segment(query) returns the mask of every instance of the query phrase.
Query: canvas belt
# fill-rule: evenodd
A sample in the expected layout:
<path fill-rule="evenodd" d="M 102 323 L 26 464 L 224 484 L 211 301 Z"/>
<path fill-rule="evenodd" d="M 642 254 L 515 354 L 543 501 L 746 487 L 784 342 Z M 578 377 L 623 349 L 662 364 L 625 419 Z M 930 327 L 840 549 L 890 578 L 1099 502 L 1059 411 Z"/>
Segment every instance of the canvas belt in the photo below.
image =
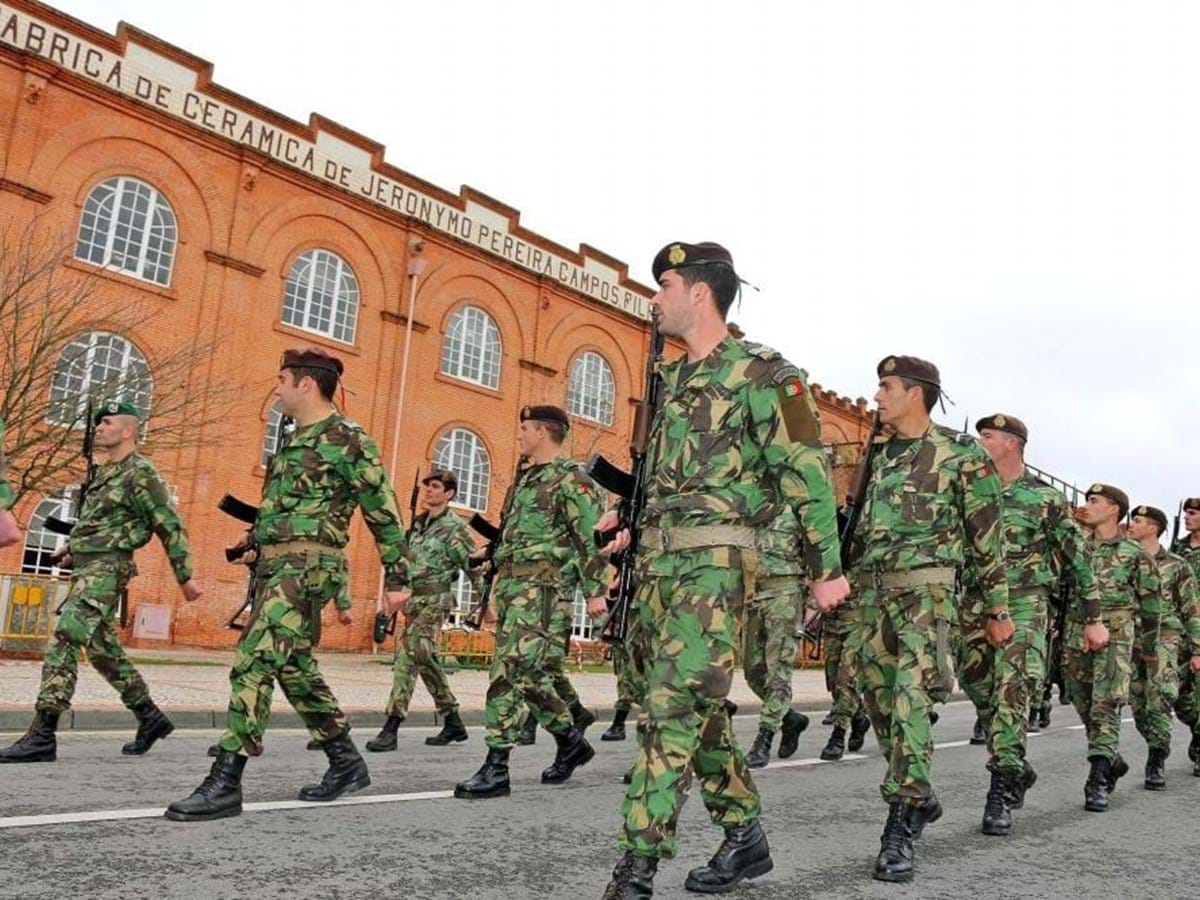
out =
<path fill-rule="evenodd" d="M 798 591 L 803 587 L 803 576 L 799 575 L 777 575 L 775 576 L 759 577 L 755 586 L 756 590 L 760 592 L 769 590 L 784 589 L 794 589 Z"/>
<path fill-rule="evenodd" d="M 132 551 L 118 551 L 86 552 L 70 552 L 76 567 L 97 562 L 131 562 L 133 557 Z"/>
<path fill-rule="evenodd" d="M 421 581 L 413 583 L 410 588 L 413 598 L 449 593 L 451 590 L 451 584 L 446 582 L 432 581 Z"/>
<path fill-rule="evenodd" d="M 668 551 L 730 546 L 750 550 L 756 549 L 755 530 L 747 526 L 731 525 L 712 525 L 710 526 L 684 526 L 668 528 L 650 527 L 644 528 L 639 535 L 639 541 L 644 548 L 657 551 Z"/>
<path fill-rule="evenodd" d="M 547 576 L 553 576 L 557 579 L 560 574 L 560 567 L 550 560 L 519 563 L 502 563 L 497 570 L 497 576 L 504 578 L 515 578 L 520 579 Z"/>
<path fill-rule="evenodd" d="M 872 586 L 876 589 L 897 589 L 935 585 L 954 588 L 957 578 L 957 570 L 952 567 L 926 567 L 906 571 L 885 573 L 875 572 L 864 572 L 863 576 L 868 586 Z"/>
<path fill-rule="evenodd" d="M 298 540 L 264 545 L 260 546 L 259 555 L 260 560 L 270 560 L 285 556 L 311 553 L 324 554 L 341 554 L 340 548 L 311 541 Z"/>

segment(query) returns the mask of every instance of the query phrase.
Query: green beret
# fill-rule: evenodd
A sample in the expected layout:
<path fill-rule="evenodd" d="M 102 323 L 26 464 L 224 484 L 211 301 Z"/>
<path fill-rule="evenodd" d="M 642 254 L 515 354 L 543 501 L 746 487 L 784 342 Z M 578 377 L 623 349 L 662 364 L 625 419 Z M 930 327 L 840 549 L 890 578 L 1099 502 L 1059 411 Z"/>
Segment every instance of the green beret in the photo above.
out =
<path fill-rule="evenodd" d="M 1028 438 L 1028 432 L 1025 424 L 1015 417 L 1003 414 L 996 414 L 978 420 L 975 427 L 978 432 L 987 429 L 1005 432 L 1017 436 L 1025 442 Z"/>
<path fill-rule="evenodd" d="M 345 369 L 341 360 L 319 348 L 308 348 L 298 349 L 294 348 L 284 351 L 281 360 L 280 369 L 297 368 L 310 368 L 328 371 L 340 377 Z"/>
<path fill-rule="evenodd" d="M 911 356 L 890 355 L 879 362 L 877 369 L 877 377 L 895 376 L 920 382 L 931 385 L 940 389 L 940 372 L 933 363 Z"/>
<path fill-rule="evenodd" d="M 431 481 L 439 481 L 445 490 L 452 490 L 457 492 L 458 482 L 456 475 L 451 471 L 447 469 L 435 469 L 430 471 L 428 475 L 420 481 L 422 485 L 427 484 Z"/>
<path fill-rule="evenodd" d="M 124 400 L 110 399 L 99 405 L 94 412 L 93 419 L 94 424 L 99 424 L 102 419 L 107 416 L 120 415 L 132 416 L 140 420 L 141 414 L 138 408 L 130 402 Z"/>
<path fill-rule="evenodd" d="M 1189 498 L 1184 501 L 1183 508 L 1186 511 L 1191 510 L 1200 511 L 1200 497 Z"/>
<path fill-rule="evenodd" d="M 1145 505 L 1141 505 L 1132 510 L 1132 514 L 1136 517 L 1142 517 L 1153 521 L 1159 525 L 1159 534 L 1165 532 L 1168 526 L 1168 520 L 1165 512 L 1157 508 Z"/>
<path fill-rule="evenodd" d="M 704 242 L 693 244 L 682 242 L 672 242 L 661 249 L 654 258 L 652 265 L 652 272 L 656 284 L 664 272 L 673 269 L 710 265 L 722 265 L 734 270 L 732 257 L 728 250 L 715 242 Z"/>
<path fill-rule="evenodd" d="M 1100 483 L 1094 483 L 1085 494 L 1086 499 L 1095 496 L 1102 496 L 1119 506 L 1119 518 L 1124 518 L 1129 509 L 1129 499 L 1125 492 L 1113 486 Z"/>
<path fill-rule="evenodd" d="M 549 405 L 528 405 L 523 407 L 520 413 L 520 421 L 530 421 L 557 424 L 568 430 L 570 426 L 568 417 L 565 411 L 557 406 Z"/>

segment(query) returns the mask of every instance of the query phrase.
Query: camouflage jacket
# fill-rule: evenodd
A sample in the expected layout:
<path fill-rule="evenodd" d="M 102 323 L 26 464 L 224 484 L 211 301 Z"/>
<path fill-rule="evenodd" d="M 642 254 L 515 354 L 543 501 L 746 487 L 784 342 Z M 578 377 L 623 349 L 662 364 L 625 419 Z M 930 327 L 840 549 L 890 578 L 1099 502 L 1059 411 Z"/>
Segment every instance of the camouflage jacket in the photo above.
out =
<path fill-rule="evenodd" d="M 1120 535 L 1105 541 L 1092 535 L 1086 544 L 1101 595 L 1101 607 L 1103 611 L 1128 611 L 1138 614 L 1137 634 L 1144 654 L 1153 654 L 1165 608 L 1157 566 L 1151 556 L 1136 542 Z"/>
<path fill-rule="evenodd" d="M 297 428 L 270 461 L 253 536 L 262 545 L 311 540 L 341 550 L 349 541 L 350 520 L 357 505 L 361 510 L 375 541 L 385 569 L 385 585 L 388 590 L 399 590 L 407 584 L 404 529 L 397 508 L 395 495 L 383 468 L 377 446 L 360 426 L 335 413 L 304 428 Z"/>
<path fill-rule="evenodd" d="M 186 531 L 173 505 L 168 487 L 155 467 L 148 459 L 135 452 L 117 462 L 104 463 L 98 467 L 68 541 L 69 550 L 78 566 L 81 555 L 133 551 L 144 546 L 156 534 L 164 547 L 177 581 L 182 584 L 192 578 L 192 563 Z"/>
<path fill-rule="evenodd" d="M 470 530 L 458 515 L 447 509 L 431 520 L 426 512 L 417 517 L 409 532 L 408 554 L 409 564 L 408 575 L 410 586 L 419 594 L 448 594 L 461 571 L 467 568 L 469 555 L 476 548 Z"/>
<path fill-rule="evenodd" d="M 798 576 L 806 577 L 801 552 L 802 533 L 794 512 L 790 506 L 785 506 L 772 522 L 757 529 L 756 536 L 758 555 L 758 577 Z"/>
<path fill-rule="evenodd" d="M 1172 552 L 1181 557 L 1188 563 L 1197 579 L 1200 579 L 1200 544 L 1192 544 L 1190 535 L 1186 534 L 1178 540 L 1172 550 Z"/>
<path fill-rule="evenodd" d="M 662 404 L 655 414 L 648 441 L 646 501 L 639 527 L 663 528 L 730 524 L 757 527 L 771 523 L 785 504 L 791 507 L 804 533 L 803 558 L 808 576 L 820 582 L 841 575 L 835 506 L 826 457 L 821 443 L 819 415 L 803 374 L 774 350 L 726 337 L 706 358 L 690 364 L 685 357 L 661 366 Z"/>
<path fill-rule="evenodd" d="M 1008 608 L 1005 535 L 1001 526 L 1002 484 L 984 450 L 973 441 L 963 442 L 950 430 L 931 425 L 925 435 L 910 442 L 890 458 L 887 445 L 893 438 L 887 435 L 878 439 L 881 445 L 875 455 L 863 506 L 852 544 L 852 558 L 863 573 L 901 572 L 924 567 L 951 567 L 961 570 L 969 563 L 977 586 L 988 608 Z"/>
<path fill-rule="evenodd" d="M 1160 549 L 1155 557 L 1161 581 L 1161 590 L 1167 605 L 1161 625 L 1163 632 L 1183 635 L 1188 656 L 1200 655 L 1200 582 L 1185 559 L 1180 555 Z"/>
<path fill-rule="evenodd" d="M 0 511 L 11 509 L 15 501 L 15 495 L 7 480 L 7 462 L 3 445 L 5 430 L 5 423 L 0 419 Z"/>
<path fill-rule="evenodd" d="M 546 463 L 531 465 L 522 470 L 510 496 L 502 534 L 494 558 L 495 565 L 552 562 L 564 574 L 564 586 L 581 587 L 586 597 L 599 596 L 606 588 L 605 571 L 606 561 L 596 550 L 593 531 L 604 509 L 600 490 L 577 463 L 566 457 L 560 457 Z"/>

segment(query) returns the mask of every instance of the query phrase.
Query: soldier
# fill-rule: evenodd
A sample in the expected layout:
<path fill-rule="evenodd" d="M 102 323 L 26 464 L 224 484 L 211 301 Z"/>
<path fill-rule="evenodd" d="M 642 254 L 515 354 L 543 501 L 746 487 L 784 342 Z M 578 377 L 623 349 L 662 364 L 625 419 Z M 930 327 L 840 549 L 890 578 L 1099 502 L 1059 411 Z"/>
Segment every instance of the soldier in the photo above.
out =
<path fill-rule="evenodd" d="M 785 506 L 774 521 L 757 530 L 758 562 L 756 584 L 745 608 L 743 630 L 743 666 L 747 683 L 762 702 L 758 734 L 745 760 L 750 769 L 765 767 L 769 760 L 775 733 L 782 728 L 779 758 L 786 759 L 796 752 L 800 735 L 810 723 L 807 717 L 791 708 L 792 680 L 797 644 L 795 630 L 804 606 L 805 592 L 803 564 L 797 550 L 801 540 L 800 524 L 791 508 Z"/>
<path fill-rule="evenodd" d="M 976 423 L 980 444 L 988 453 L 1003 484 L 1002 522 L 1007 550 L 1005 569 L 1014 631 L 1012 640 L 1000 650 L 989 645 L 983 637 L 984 624 L 972 618 L 962 641 L 968 655 L 982 663 L 979 669 L 960 669 L 960 679 L 975 677 L 964 685 L 983 708 L 991 781 L 982 821 L 983 834 L 1006 835 L 1012 831 L 1011 809 L 1022 807 L 1025 793 L 1037 777 L 1026 757 L 1028 724 L 1037 691 L 1045 675 L 1046 638 L 1051 597 L 1058 587 L 1062 570 L 1068 569 L 1084 612 L 1084 636 L 1092 647 L 1102 647 L 1107 633 L 1100 619 L 1100 595 L 1084 548 L 1085 538 L 1064 495 L 1027 472 L 1023 454 L 1029 436 L 1026 426 L 1013 416 L 998 414 L 981 419 Z M 964 606 L 980 609 L 985 602 L 973 583 L 968 586 Z"/>
<path fill-rule="evenodd" d="M 634 705 L 641 705 L 643 692 L 642 677 L 633 650 L 631 639 L 627 633 L 626 640 L 619 642 L 615 642 L 610 645 L 614 671 L 617 681 L 617 698 L 614 708 L 614 718 L 609 728 L 602 733 L 601 741 L 622 741 L 626 739 L 625 722 Z M 629 625 L 632 625 L 636 617 L 631 617 Z"/>
<path fill-rule="evenodd" d="M 957 599 L 957 622 L 950 631 L 949 640 L 956 678 L 975 708 L 976 715 L 969 743 L 974 746 L 987 744 L 988 699 L 984 694 L 986 684 L 990 679 L 992 653 L 986 639 L 987 618 L 984 597 L 973 586 L 976 580 L 969 562 L 960 573 L 960 593 Z"/>
<path fill-rule="evenodd" d="M 913 842 L 943 811 L 931 785 L 932 742 L 930 715 L 932 704 L 946 701 L 953 683 L 948 642 L 959 571 L 968 561 L 974 569 L 987 609 L 986 639 L 993 647 L 1002 647 L 1013 637 L 1004 567 L 1005 546 L 1000 521 L 1001 483 L 983 450 L 972 439 L 931 424 L 930 412 L 941 395 L 939 371 L 932 363 L 910 356 L 888 356 L 878 364 L 879 389 L 874 396 L 881 422 L 892 431 L 879 439 L 850 558 L 855 561 L 854 581 L 861 591 L 863 634 L 860 675 L 866 707 L 889 768 L 880 790 L 890 809 L 873 875 L 878 881 L 903 882 L 913 879 Z"/>
<path fill-rule="evenodd" d="M 1130 692 L 1136 727 L 1148 744 L 1148 758 L 1145 771 L 1145 787 L 1149 790 L 1165 790 L 1165 761 L 1170 751 L 1172 709 L 1178 705 L 1181 671 L 1192 672 L 1200 671 L 1200 593 L 1195 576 L 1184 558 L 1164 549 L 1159 542 L 1167 527 L 1167 518 L 1163 510 L 1143 505 L 1134 509 L 1128 530 L 1129 538 L 1136 541 L 1157 563 L 1164 608 L 1153 658 L 1140 651 L 1135 657 Z"/>
<path fill-rule="evenodd" d="M 1181 722 L 1189 726 L 1192 735 L 1188 751 L 1189 758 L 1194 764 L 1193 774 L 1200 778 L 1200 674 L 1193 670 L 1181 660 L 1181 682 L 1179 698 L 1175 711 Z M 1187 499 L 1182 503 L 1185 533 L 1176 543 L 1172 551 L 1187 561 L 1196 579 L 1200 582 L 1200 497 Z"/>
<path fill-rule="evenodd" d="M 683 339 L 687 356 L 661 366 L 663 402 L 653 418 L 647 447 L 645 508 L 639 523 L 637 610 L 647 673 L 647 689 L 635 767 L 622 809 L 625 821 L 619 843 L 624 853 L 604 894 L 606 898 L 650 897 L 658 860 L 676 854 L 676 824 L 695 768 L 710 817 L 725 830 L 725 840 L 709 864 L 688 873 L 687 889 L 714 893 L 769 871 L 774 866 L 760 821 L 760 798 L 733 733 L 726 699 L 733 679 L 738 615 L 755 579 L 755 528 L 770 523 L 783 505 L 791 506 L 805 532 L 805 560 L 815 602 L 824 612 L 834 607 L 849 590 L 840 568 L 835 508 L 815 404 L 802 373 L 773 350 L 733 339 L 724 320 L 741 284 L 729 253 L 717 244 L 671 243 L 657 254 L 652 268 L 660 290 L 651 301 L 662 335 Z M 629 545 L 629 532 L 623 528 L 602 552 L 617 553 Z M 615 511 L 601 519 L 600 532 L 619 527 Z"/>
<path fill-rule="evenodd" d="M 11 511 L 15 501 L 15 495 L 7 480 L 7 463 L 3 443 L 5 428 L 4 420 L 0 420 L 0 549 L 17 543 L 22 539 L 21 531 Z"/>
<path fill-rule="evenodd" d="M 0 753 L 0 763 L 44 762 L 56 760 L 56 730 L 60 714 L 68 708 L 76 686 L 79 650 L 85 649 L 92 665 L 119 693 L 125 706 L 138 718 L 136 738 L 121 748 L 124 755 L 141 755 L 174 730 L 173 724 L 151 699 L 149 689 L 120 646 L 115 626 L 118 609 L 130 580 L 138 573 L 132 555 L 156 534 L 163 546 L 186 601 L 193 602 L 202 595 L 192 578 L 192 563 L 186 533 L 172 502 L 170 490 L 152 463 L 136 451 L 140 425 L 138 409 L 126 401 L 105 402 L 95 414 L 94 446 L 107 455 L 90 486 L 66 546 L 58 553 L 58 563 L 72 570 L 69 590 L 45 653 L 40 690 L 35 706 L 35 718 L 25 736 Z"/>
<path fill-rule="evenodd" d="M 409 587 L 398 594 L 397 603 L 385 602 L 384 612 L 404 616 L 403 632 L 395 641 L 393 686 L 388 700 L 386 721 L 379 735 L 366 743 L 367 750 L 375 752 L 396 750 L 398 726 L 405 720 L 418 673 L 432 697 L 443 720 L 442 732 L 426 739 L 426 745 L 439 746 L 467 740 L 468 734 L 458 713 L 459 705 L 451 689 L 438 655 L 440 629 L 454 606 L 453 583 L 467 566 L 469 556 L 475 547 L 469 528 L 449 507 L 457 491 L 457 477 L 450 470 L 434 470 L 422 480 L 424 512 L 416 518 L 409 531 L 408 574 Z"/>
<path fill-rule="evenodd" d="M 828 718 L 833 727 L 827 743 L 820 752 L 820 758 L 828 761 L 841 760 L 846 749 L 856 752 L 862 749 L 866 733 L 870 728 L 870 720 L 864 709 L 858 685 L 860 668 L 859 663 L 862 635 L 862 615 L 857 592 L 852 590 L 847 600 L 824 618 L 822 634 L 825 682 L 832 699 L 832 707 Z"/>
<path fill-rule="evenodd" d="M 359 507 L 377 545 L 385 571 L 386 603 L 393 608 L 402 605 L 408 588 L 404 531 L 377 446 L 361 427 L 336 411 L 331 402 L 343 371 L 342 362 L 319 348 L 286 350 L 282 357 L 275 392 L 283 413 L 296 421 L 296 429 L 270 462 L 254 527 L 234 548 L 246 557 L 257 551 L 256 594 L 250 619 L 238 642 L 230 675 L 231 691 L 226 728 L 209 775 L 190 796 L 169 805 L 165 817 L 179 821 L 199 821 L 241 814 L 241 778 L 248 756 L 261 756 L 275 680 L 328 757 L 329 766 L 320 783 L 302 788 L 298 800 L 328 801 L 371 784 L 367 768 L 349 734 L 350 728 L 312 653 L 319 642 L 322 608 L 333 599 L 341 625 L 352 624 L 345 547 L 354 510 Z"/>
<path fill-rule="evenodd" d="M 1136 632 L 1138 654 L 1153 658 L 1162 614 L 1159 576 L 1153 559 L 1136 542 L 1122 536 L 1119 524 L 1130 508 L 1126 493 L 1110 485 L 1095 483 L 1086 493 L 1087 502 L 1081 513 L 1083 524 L 1092 530 L 1087 546 L 1100 592 L 1101 619 L 1109 636 L 1106 654 L 1092 652 L 1100 648 L 1083 631 L 1092 612 L 1076 604 L 1068 614 L 1065 661 L 1071 699 L 1086 729 L 1090 770 L 1085 786 L 1085 809 L 1095 812 L 1107 811 L 1109 795 L 1120 777 L 1128 772 L 1128 766 L 1118 752 L 1122 706 L 1128 701 Z"/>
<path fill-rule="evenodd" d="M 556 406 L 525 406 L 520 413 L 519 450 L 531 463 L 520 473 L 506 503 L 504 529 L 494 555 L 497 576 L 493 591 L 497 618 L 496 645 L 485 710 L 487 758 L 475 775 L 455 787 L 455 796 L 468 799 L 504 796 L 510 793 L 508 758 L 518 735 L 521 703 L 527 703 L 536 720 L 556 738 L 557 752 L 553 764 L 542 772 L 542 783 L 558 784 L 567 781 L 575 769 L 591 760 L 595 752 L 573 721 L 568 705 L 557 693 L 547 659 L 562 642 L 556 617 L 571 616 L 574 587 L 580 584 L 589 597 L 604 585 L 605 560 L 596 552 L 591 532 L 603 508 L 598 490 L 577 463 L 563 455 L 562 446 L 570 424 L 566 413 Z"/>

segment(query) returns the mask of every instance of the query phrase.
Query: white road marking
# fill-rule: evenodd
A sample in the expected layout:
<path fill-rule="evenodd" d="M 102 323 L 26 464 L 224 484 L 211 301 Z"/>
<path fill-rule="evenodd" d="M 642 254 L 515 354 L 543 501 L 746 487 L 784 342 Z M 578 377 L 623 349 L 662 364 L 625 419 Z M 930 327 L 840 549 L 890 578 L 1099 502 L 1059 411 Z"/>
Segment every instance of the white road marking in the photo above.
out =
<path fill-rule="evenodd" d="M 869 758 L 868 754 L 852 753 L 845 753 L 840 760 L 823 760 L 818 757 L 814 758 L 805 758 L 797 760 L 787 760 L 771 762 L 764 768 L 771 769 L 775 769 L 795 767 L 803 767 L 828 764 L 843 761 L 859 760 Z"/>
<path fill-rule="evenodd" d="M 934 744 L 934 750 L 954 748 L 965 746 L 970 746 L 970 740 L 962 740 L 958 741 L 954 741 Z"/>

